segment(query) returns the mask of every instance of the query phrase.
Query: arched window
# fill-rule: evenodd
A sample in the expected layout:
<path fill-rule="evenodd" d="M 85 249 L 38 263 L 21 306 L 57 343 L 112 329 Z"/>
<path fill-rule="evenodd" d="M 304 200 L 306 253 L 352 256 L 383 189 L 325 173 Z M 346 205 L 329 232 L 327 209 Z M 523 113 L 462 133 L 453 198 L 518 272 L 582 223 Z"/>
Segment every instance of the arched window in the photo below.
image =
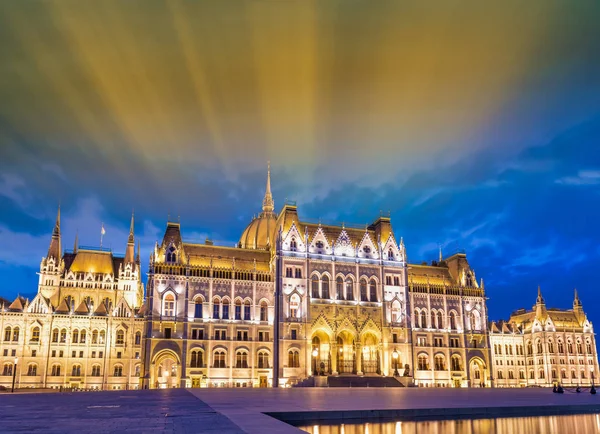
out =
<path fill-rule="evenodd" d="M 86 343 L 87 335 L 87 333 L 85 329 L 84 329 L 80 331 L 80 335 L 79 339 L 82 344 Z"/>
<path fill-rule="evenodd" d="M 98 332 L 97 330 L 93 330 L 92 335 L 92 344 L 98 344 Z"/>
<path fill-rule="evenodd" d="M 140 345 L 141 343 L 141 331 L 140 333 L 139 331 L 135 333 L 135 345 Z"/>
<path fill-rule="evenodd" d="M 298 295 L 299 294 L 292 294 L 289 301 L 289 309 L 290 313 L 289 314 L 290 318 L 299 318 L 299 313 L 300 299 Z"/>
<path fill-rule="evenodd" d="M 91 375 L 94 377 L 98 377 L 101 375 L 100 368 L 101 370 L 101 366 L 97 364 L 92 366 L 92 371 Z"/>
<path fill-rule="evenodd" d="M 513 370 L 509 370 L 508 373 L 508 378 L 511 380 L 515 379 L 514 372 Z"/>
<path fill-rule="evenodd" d="M 344 300 L 344 285 L 343 280 L 341 276 L 338 276 L 336 279 L 336 283 L 337 299 L 342 300 Z"/>
<path fill-rule="evenodd" d="M 421 328 L 427 328 L 427 313 L 424 309 L 422 312 L 421 310 L 420 317 L 421 319 L 420 324 Z"/>
<path fill-rule="evenodd" d="M 443 355 L 436 355 L 434 359 L 435 365 L 435 370 L 442 371 L 440 370 L 445 370 L 445 360 Z"/>
<path fill-rule="evenodd" d="M 499 380 L 503 380 L 504 378 L 503 379 L 504 375 L 503 377 L 503 371 L 500 370 L 496 373 L 498 374 L 498 378 Z"/>
<path fill-rule="evenodd" d="M 552 341 L 549 341 L 548 344 L 548 349 L 549 353 L 554 353 L 554 345 Z"/>
<path fill-rule="evenodd" d="M 546 378 L 545 377 L 545 374 L 543 369 L 540 369 L 539 372 L 539 377 L 537 378 L 542 379 Z"/>
<path fill-rule="evenodd" d="M 451 312 L 450 315 L 450 327 L 452 330 L 456 330 L 457 328 L 456 314 L 455 312 Z"/>
<path fill-rule="evenodd" d="M 537 353 L 540 354 L 543 352 L 543 348 L 542 344 L 540 340 L 538 340 L 536 341 Z"/>
<path fill-rule="evenodd" d="M 589 340 L 587 340 L 586 343 L 586 351 L 588 354 L 592 354 L 592 348 L 591 344 Z"/>
<path fill-rule="evenodd" d="M 436 325 L 436 312 L 432 310 L 430 313 L 430 327 L 433 328 L 437 328 Z"/>
<path fill-rule="evenodd" d="M 59 330 L 58 328 L 54 328 L 52 332 L 52 342 L 57 343 L 59 339 Z"/>
<path fill-rule="evenodd" d="M 235 319 L 237 320 L 241 320 L 242 318 L 242 303 L 239 299 L 235 301 Z"/>
<path fill-rule="evenodd" d="M 392 321 L 393 323 L 397 323 L 401 322 L 402 318 L 401 305 L 399 301 L 395 300 L 392 304 L 391 311 Z"/>
<path fill-rule="evenodd" d="M 224 350 L 216 350 L 213 354 L 213 367 L 216 368 L 225 368 L 226 366 L 226 354 Z"/>
<path fill-rule="evenodd" d="M 263 350 L 258 352 L 258 368 L 261 369 L 265 369 L 269 368 L 269 353 Z"/>
<path fill-rule="evenodd" d="M 577 342 L 577 350 L 578 354 L 582 354 L 583 352 L 583 348 L 582 343 L 579 339 Z M 18 333 L 18 329 L 15 329 L 17 332 Z M 14 339 L 12 340 L 16 340 L 18 339 Z M 18 334 L 16 335 L 18 336 Z"/>
<path fill-rule="evenodd" d="M 170 246 L 167 250 L 166 257 L 166 262 L 169 263 L 175 263 L 177 260 L 177 255 L 176 250 L 174 246 Z"/>
<path fill-rule="evenodd" d="M 51 376 L 60 376 L 61 374 L 61 366 L 58 364 L 52 365 Z"/>
<path fill-rule="evenodd" d="M 443 329 L 445 328 L 443 322 L 443 315 L 442 311 L 438 311 L 437 316 L 437 328 L 439 329 Z"/>
<path fill-rule="evenodd" d="M 37 374 L 37 365 L 34 363 L 32 363 L 28 365 L 27 377 L 28 376 L 36 376 Z"/>
<path fill-rule="evenodd" d="M 568 353 L 571 354 L 573 354 L 573 345 L 572 341 L 568 341 L 567 344 Z"/>
<path fill-rule="evenodd" d="M 367 282 L 365 279 L 361 279 L 360 282 L 360 293 L 361 301 L 368 301 L 367 286 Z"/>
<path fill-rule="evenodd" d="M 394 259 L 394 254 L 392 249 L 390 248 L 388 251 L 388 260 L 393 261 Z"/>
<path fill-rule="evenodd" d="M 122 345 L 124 344 L 124 340 L 125 334 L 123 330 L 118 330 L 116 334 L 116 342 L 115 340 L 116 345 Z"/>
<path fill-rule="evenodd" d="M 219 319 L 220 317 L 220 301 L 218 297 L 215 297 L 213 300 L 213 319 Z"/>
<path fill-rule="evenodd" d="M 62 329 L 60 335 L 60 341 L 61 343 L 65 343 L 67 338 L 67 331 L 66 329 Z"/>
<path fill-rule="evenodd" d="M 101 330 L 99 336 L 99 344 L 104 344 L 105 342 L 106 334 L 104 330 Z"/>
<path fill-rule="evenodd" d="M 238 368 L 248 368 L 248 353 L 244 351 L 238 350 L 236 353 L 236 363 L 235 367 Z"/>
<path fill-rule="evenodd" d="M 78 343 L 79 339 L 79 332 L 76 328 L 72 333 L 72 343 Z"/>
<path fill-rule="evenodd" d="M 13 341 L 16 342 L 19 340 L 19 334 L 20 330 L 19 327 L 15 327 L 13 331 Z"/>
<path fill-rule="evenodd" d="M 174 317 L 175 315 L 175 298 L 173 294 L 169 292 L 164 296 L 163 301 L 163 316 L 168 317 Z"/>
<path fill-rule="evenodd" d="M 428 370 L 429 368 L 427 355 L 422 354 L 418 356 L 418 370 Z"/>
<path fill-rule="evenodd" d="M 534 372 L 535 371 L 531 370 L 529 372 L 529 379 L 533 380 L 535 379 Z"/>
<path fill-rule="evenodd" d="M 39 342 L 40 340 L 40 327 L 36 326 L 32 328 L 31 342 Z"/>
<path fill-rule="evenodd" d="M 9 326 L 5 328 L 4 342 L 5 341 L 9 341 L 11 340 L 12 332 L 12 328 Z"/>
<path fill-rule="evenodd" d="M 519 373 L 519 379 L 521 380 L 525 380 L 525 374 L 524 370 L 520 370 Z"/>
<path fill-rule="evenodd" d="M 12 376 L 13 372 L 13 363 L 5 363 L 3 366 L 3 371 L 2 375 L 5 376 Z"/>
<path fill-rule="evenodd" d="M 370 301 L 372 302 L 376 302 L 378 301 L 377 292 L 377 285 L 375 280 L 373 278 L 370 282 Z"/>
<path fill-rule="evenodd" d="M 251 320 L 251 302 L 248 300 L 247 299 L 244 303 L 244 320 L 248 321 Z"/>
<path fill-rule="evenodd" d="M 195 368 L 199 368 L 203 367 L 203 352 L 199 350 L 193 350 L 191 353 L 191 358 L 190 367 Z"/>
<path fill-rule="evenodd" d="M 77 364 L 76 364 L 72 366 L 72 371 L 71 375 L 73 376 L 77 376 L 77 377 L 81 376 L 81 365 Z"/>
<path fill-rule="evenodd" d="M 316 299 L 320 298 L 319 289 L 319 279 L 317 275 L 313 275 L 311 278 L 311 288 L 312 298 Z"/>
<path fill-rule="evenodd" d="M 134 375 L 137 377 L 139 377 L 140 376 L 141 366 L 140 364 L 137 364 L 135 367 Z"/>
<path fill-rule="evenodd" d="M 297 251 L 297 242 L 295 238 L 296 237 L 292 237 L 291 241 L 290 242 L 290 250 L 293 251 Z"/>
<path fill-rule="evenodd" d="M 230 304 L 228 299 L 224 299 L 222 303 L 222 319 L 229 319 L 229 306 Z"/>
<path fill-rule="evenodd" d="M 264 322 L 268 321 L 268 306 L 266 301 L 262 301 L 260 305 L 260 321 L 264 321 Z"/>
<path fill-rule="evenodd" d="M 576 372 L 573 368 L 571 371 L 571 378 L 573 379 L 577 379 Z"/>
<path fill-rule="evenodd" d="M 553 380 L 557 379 L 557 371 L 554 369 L 552 369 L 551 374 Z"/>
<path fill-rule="evenodd" d="M 461 371 L 462 369 L 462 365 L 460 356 L 456 355 L 453 355 L 451 359 L 451 370 L 454 371 Z"/>
<path fill-rule="evenodd" d="M 114 368 L 114 377 L 121 377 L 123 372 L 123 366 L 121 365 L 115 365 Z"/>
<path fill-rule="evenodd" d="M 300 367 L 299 360 L 299 352 L 295 350 L 290 350 L 288 353 L 288 367 L 291 368 L 298 368 Z"/>
<path fill-rule="evenodd" d="M 527 355 L 532 355 L 533 353 L 533 346 L 531 341 L 527 341 Z"/>
<path fill-rule="evenodd" d="M 324 275 L 322 276 L 321 277 L 321 295 L 323 299 L 329 299 L 330 297 L 329 284 L 329 277 L 325 275 Z"/>
<path fill-rule="evenodd" d="M 202 299 L 197 299 L 194 304 L 194 318 L 198 319 L 202 319 L 203 315 L 203 303 Z"/>
<path fill-rule="evenodd" d="M 349 276 L 346 280 L 346 300 L 352 301 L 353 299 L 354 301 L 353 286 L 353 281 Z"/>

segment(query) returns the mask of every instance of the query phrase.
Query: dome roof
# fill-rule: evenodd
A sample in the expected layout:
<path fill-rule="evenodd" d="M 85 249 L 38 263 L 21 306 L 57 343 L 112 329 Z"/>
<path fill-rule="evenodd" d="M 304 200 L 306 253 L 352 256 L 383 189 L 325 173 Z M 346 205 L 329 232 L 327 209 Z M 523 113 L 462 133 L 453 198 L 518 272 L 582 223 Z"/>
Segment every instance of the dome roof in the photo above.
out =
<path fill-rule="evenodd" d="M 259 216 L 254 218 L 244 231 L 240 239 L 239 244 L 240 248 L 257 249 L 265 249 L 269 246 L 273 246 L 274 240 L 277 216 L 274 212 L 274 203 L 271 192 L 270 179 L 270 165 L 269 163 L 266 190 L 262 208 L 263 212 L 259 214 Z"/>

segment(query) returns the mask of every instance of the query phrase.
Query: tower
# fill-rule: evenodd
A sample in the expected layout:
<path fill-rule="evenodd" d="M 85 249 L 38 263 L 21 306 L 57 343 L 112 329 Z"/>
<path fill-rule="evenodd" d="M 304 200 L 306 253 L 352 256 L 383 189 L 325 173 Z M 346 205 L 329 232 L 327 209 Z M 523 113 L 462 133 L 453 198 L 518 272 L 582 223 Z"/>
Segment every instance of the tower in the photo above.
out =
<path fill-rule="evenodd" d="M 61 237 L 60 228 L 60 207 L 59 205 L 55 223 L 52 234 L 47 256 L 42 259 L 40 266 L 38 290 L 45 298 L 52 298 L 58 290 L 61 276 L 64 266 L 62 259 Z"/>
<path fill-rule="evenodd" d="M 574 293 L 573 310 L 578 321 L 580 325 L 584 325 L 583 324 L 585 320 L 585 313 L 584 313 L 581 301 L 579 298 L 578 293 L 576 288 L 574 291 Z"/>

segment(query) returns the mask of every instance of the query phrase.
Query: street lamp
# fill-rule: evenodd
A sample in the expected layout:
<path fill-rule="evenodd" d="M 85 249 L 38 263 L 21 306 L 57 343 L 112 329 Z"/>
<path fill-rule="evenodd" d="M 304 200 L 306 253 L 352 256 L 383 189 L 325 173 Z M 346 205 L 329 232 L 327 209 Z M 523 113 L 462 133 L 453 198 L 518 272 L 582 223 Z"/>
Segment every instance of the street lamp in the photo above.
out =
<path fill-rule="evenodd" d="M 316 348 L 312 351 L 313 361 L 313 375 L 317 375 L 317 363 L 318 349 Z"/>
<path fill-rule="evenodd" d="M 396 349 L 395 348 L 392 354 L 392 355 L 394 363 L 394 376 L 399 376 L 399 373 L 397 368 L 398 366 L 398 359 L 399 355 Z"/>
<path fill-rule="evenodd" d="M 14 361 L 13 370 L 12 375 L 13 373 L 12 380 L 12 386 L 11 393 L 14 393 L 15 386 L 16 372 L 17 365 L 18 361 L 18 357 L 15 357 Z"/>

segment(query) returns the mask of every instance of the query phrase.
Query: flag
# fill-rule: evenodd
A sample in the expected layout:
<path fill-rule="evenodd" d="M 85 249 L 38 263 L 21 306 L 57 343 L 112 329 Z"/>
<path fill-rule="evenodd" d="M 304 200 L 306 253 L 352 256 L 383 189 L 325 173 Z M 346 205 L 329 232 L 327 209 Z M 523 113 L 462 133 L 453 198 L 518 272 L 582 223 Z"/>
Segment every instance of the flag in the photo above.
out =
<path fill-rule="evenodd" d="M 101 235 L 104 235 L 106 231 L 105 230 L 103 223 L 102 224 L 101 231 Z"/>

